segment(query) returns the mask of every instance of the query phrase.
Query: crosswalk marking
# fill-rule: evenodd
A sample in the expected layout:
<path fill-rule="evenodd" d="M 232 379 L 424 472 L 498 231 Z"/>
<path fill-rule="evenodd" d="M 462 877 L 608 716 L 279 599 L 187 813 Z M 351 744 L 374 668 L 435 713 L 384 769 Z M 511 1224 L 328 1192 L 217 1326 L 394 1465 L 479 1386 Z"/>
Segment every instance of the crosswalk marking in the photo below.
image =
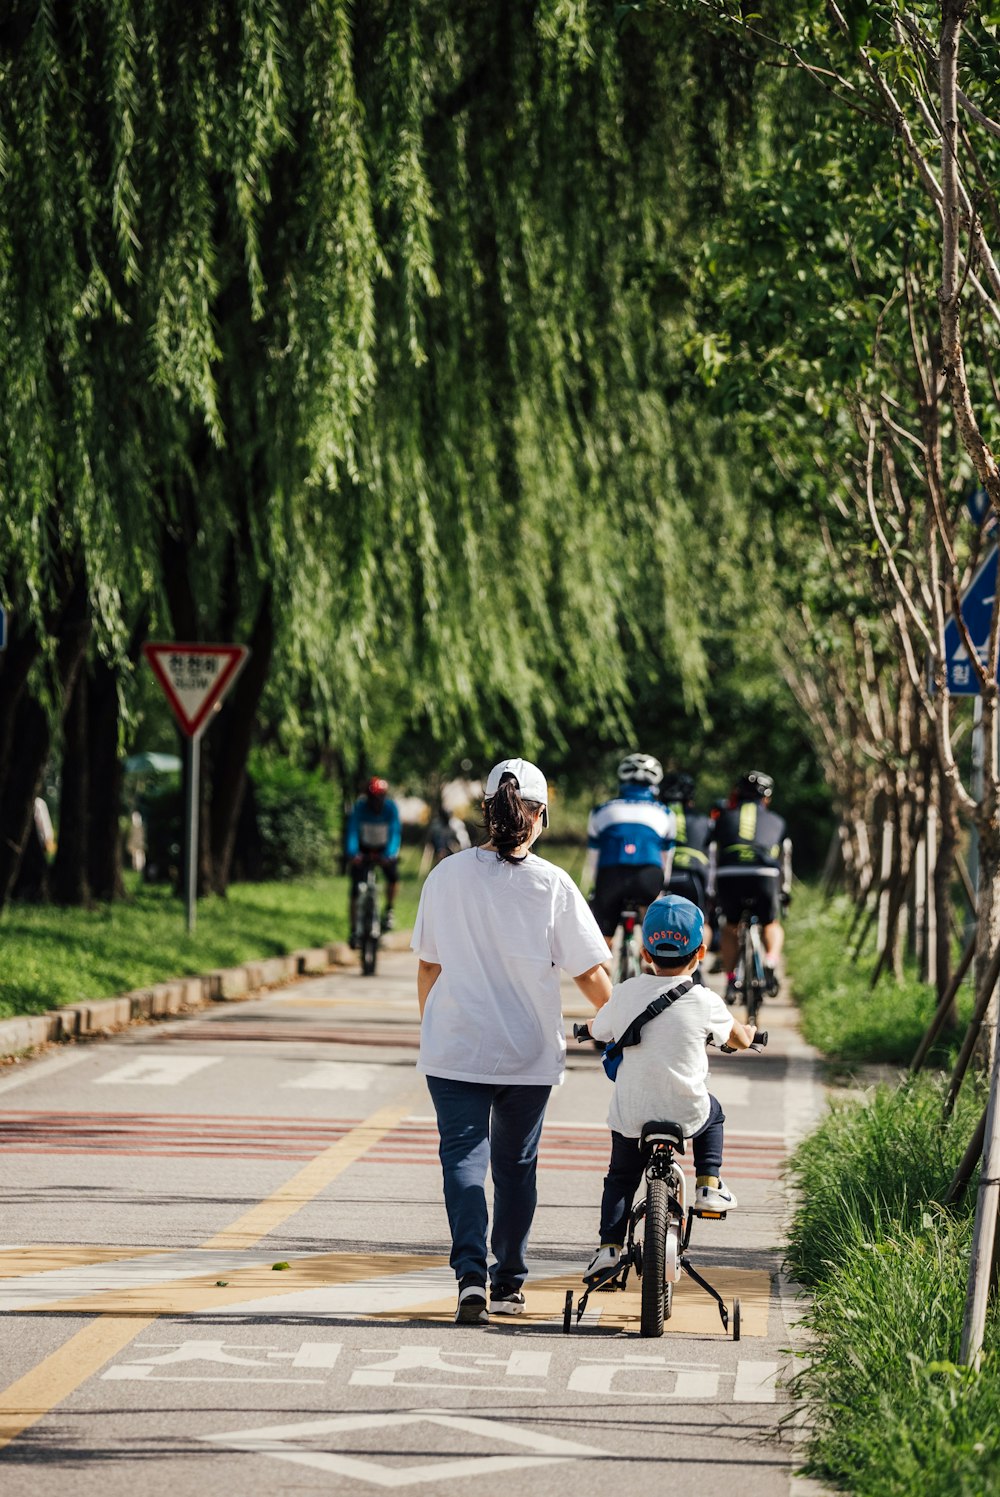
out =
<path fill-rule="evenodd" d="M 110 1072 L 95 1078 L 96 1084 L 129 1085 L 179 1085 L 206 1068 L 219 1063 L 220 1057 L 191 1055 L 179 1055 L 156 1052 L 141 1056 Z"/>
<path fill-rule="evenodd" d="M 365 1091 L 371 1088 L 376 1079 L 384 1073 L 386 1068 L 380 1065 L 338 1061 L 317 1062 L 301 1075 L 282 1084 L 284 1088 L 311 1090 L 354 1091 Z"/>
<path fill-rule="evenodd" d="M 778 1362 L 742 1360 L 738 1363 L 734 1395 L 734 1402 L 771 1403 L 776 1402 L 776 1383 L 779 1367 Z"/>

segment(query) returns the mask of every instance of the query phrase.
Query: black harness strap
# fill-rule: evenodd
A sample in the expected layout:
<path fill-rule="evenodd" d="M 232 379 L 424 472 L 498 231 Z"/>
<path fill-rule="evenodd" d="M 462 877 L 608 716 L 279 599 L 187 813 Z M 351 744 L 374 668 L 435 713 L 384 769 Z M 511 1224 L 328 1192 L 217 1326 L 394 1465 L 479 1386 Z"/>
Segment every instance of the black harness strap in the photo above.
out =
<path fill-rule="evenodd" d="M 612 1060 L 619 1059 L 624 1049 L 638 1044 L 641 1039 L 641 1032 L 645 1025 L 664 1011 L 693 988 L 694 982 L 691 978 L 671 990 L 662 992 L 655 997 L 643 1012 L 632 1021 L 618 1040 L 605 1049 L 605 1058 Z"/>

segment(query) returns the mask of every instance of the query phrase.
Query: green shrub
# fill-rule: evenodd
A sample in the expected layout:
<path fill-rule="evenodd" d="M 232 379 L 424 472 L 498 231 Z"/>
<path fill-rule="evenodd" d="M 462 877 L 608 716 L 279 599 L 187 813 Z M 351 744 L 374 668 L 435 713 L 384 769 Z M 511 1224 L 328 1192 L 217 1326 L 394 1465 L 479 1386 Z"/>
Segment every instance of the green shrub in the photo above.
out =
<path fill-rule="evenodd" d="M 814 888 L 799 885 L 787 918 L 787 958 L 793 993 L 800 1009 L 803 1036 L 827 1057 L 851 1063 L 877 1062 L 908 1065 L 932 1017 L 937 1003 L 935 990 L 908 972 L 900 982 L 885 974 L 873 991 L 870 984 L 873 960 L 867 955 L 855 962 L 850 959 L 848 935 L 854 910 L 845 898 L 827 900 Z M 971 988 L 964 985 L 959 994 L 959 1013 L 967 1018 L 971 1010 Z M 948 1043 L 938 1053 L 942 1059 L 949 1053 Z"/>
<path fill-rule="evenodd" d="M 261 879 L 281 879 L 329 873 L 333 870 L 337 821 L 337 799 L 335 789 L 320 772 L 302 769 L 281 758 L 258 751 L 251 756 L 249 768 L 257 835 L 259 865 L 254 871 Z"/>
<path fill-rule="evenodd" d="M 880 1087 L 869 1099 L 837 1104 L 813 1135 L 800 1145 L 789 1166 L 800 1200 L 790 1236 L 788 1266 L 814 1293 L 804 1324 L 813 1335 L 807 1362 L 791 1383 L 792 1398 L 807 1417 L 807 1471 L 831 1484 L 864 1497 L 989 1497 L 1000 1492 L 1000 1331 L 995 1310 L 988 1327 L 982 1371 L 977 1375 L 956 1365 L 966 1292 L 976 1182 L 954 1215 L 938 1204 L 980 1114 L 983 1094 L 970 1087 L 947 1126 L 941 1123 L 942 1084 L 923 1078 L 896 1090 Z"/>

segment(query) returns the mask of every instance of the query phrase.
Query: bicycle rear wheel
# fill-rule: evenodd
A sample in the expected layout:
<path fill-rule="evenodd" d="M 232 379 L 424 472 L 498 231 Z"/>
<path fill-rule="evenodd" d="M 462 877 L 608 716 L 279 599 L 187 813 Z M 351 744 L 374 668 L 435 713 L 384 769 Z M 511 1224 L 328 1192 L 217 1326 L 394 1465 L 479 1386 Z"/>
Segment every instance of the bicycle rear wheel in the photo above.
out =
<path fill-rule="evenodd" d="M 762 1003 L 766 985 L 760 945 L 759 932 L 748 926 L 746 940 L 746 990 L 747 1020 L 749 1024 L 756 1024 Z"/>
<path fill-rule="evenodd" d="M 620 941 L 615 968 L 614 981 L 619 984 L 638 974 L 638 963 L 636 959 L 634 941 L 635 919 L 631 916 L 622 919 L 619 929 Z"/>
<path fill-rule="evenodd" d="M 666 1234 L 668 1221 L 668 1199 L 666 1182 L 660 1178 L 647 1181 L 646 1206 L 642 1258 L 640 1333 L 641 1337 L 659 1337 L 663 1334 L 668 1288 L 665 1275 Z"/>

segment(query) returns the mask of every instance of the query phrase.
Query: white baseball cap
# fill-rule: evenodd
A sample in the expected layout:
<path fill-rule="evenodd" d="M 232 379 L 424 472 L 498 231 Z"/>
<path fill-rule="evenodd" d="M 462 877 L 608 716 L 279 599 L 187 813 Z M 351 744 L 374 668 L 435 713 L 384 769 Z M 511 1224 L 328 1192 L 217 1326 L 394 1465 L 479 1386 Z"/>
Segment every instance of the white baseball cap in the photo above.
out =
<path fill-rule="evenodd" d="M 487 779 L 484 798 L 489 799 L 497 793 L 504 775 L 509 774 L 513 776 L 522 797 L 526 800 L 539 803 L 547 808 L 548 800 L 548 788 L 544 775 L 536 765 L 522 758 L 510 758 L 500 762 L 492 768 Z"/>

